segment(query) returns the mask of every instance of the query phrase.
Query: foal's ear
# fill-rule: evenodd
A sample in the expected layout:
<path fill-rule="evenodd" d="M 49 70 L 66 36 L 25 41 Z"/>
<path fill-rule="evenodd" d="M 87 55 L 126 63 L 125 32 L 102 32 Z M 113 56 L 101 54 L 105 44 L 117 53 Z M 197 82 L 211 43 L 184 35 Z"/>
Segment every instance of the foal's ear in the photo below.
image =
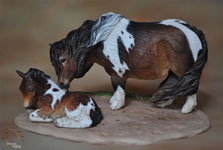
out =
<path fill-rule="evenodd" d="M 25 76 L 25 74 L 20 71 L 16 70 L 16 72 L 20 77 L 24 78 Z"/>

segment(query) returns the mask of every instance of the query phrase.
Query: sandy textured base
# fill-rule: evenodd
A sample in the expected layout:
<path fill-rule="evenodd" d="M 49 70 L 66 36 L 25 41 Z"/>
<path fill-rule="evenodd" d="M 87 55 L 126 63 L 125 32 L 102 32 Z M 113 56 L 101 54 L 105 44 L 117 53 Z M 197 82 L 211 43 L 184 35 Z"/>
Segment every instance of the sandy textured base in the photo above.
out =
<path fill-rule="evenodd" d="M 91 143 L 96 144 L 122 144 L 143 145 L 147 145 L 152 143 L 161 141 L 171 139 L 186 137 L 192 136 L 200 133 L 206 130 L 210 127 L 210 122 L 207 116 L 201 111 L 197 110 L 192 113 L 188 114 L 181 114 L 179 110 L 165 109 L 152 108 L 148 102 L 136 101 L 129 101 L 127 106 L 121 110 L 113 111 L 109 108 L 109 103 L 106 98 L 98 97 L 94 97 L 94 98 L 103 111 L 104 119 L 99 125 L 93 128 L 83 129 L 71 129 L 59 128 L 55 127 L 53 123 L 31 123 L 28 119 L 28 113 L 23 113 L 16 117 L 15 121 L 16 125 L 22 129 L 45 135 L 48 135 L 63 139 L 66 139 L 74 141 Z"/>

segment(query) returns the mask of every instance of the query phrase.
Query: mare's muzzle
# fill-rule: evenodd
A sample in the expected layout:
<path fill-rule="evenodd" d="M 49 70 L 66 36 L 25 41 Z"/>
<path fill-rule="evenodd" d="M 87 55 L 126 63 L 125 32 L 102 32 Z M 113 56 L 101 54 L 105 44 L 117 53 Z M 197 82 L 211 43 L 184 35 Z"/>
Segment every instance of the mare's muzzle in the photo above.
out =
<path fill-rule="evenodd" d="M 69 88 L 69 84 L 65 84 L 62 82 L 59 84 L 60 88 L 64 89 L 68 89 Z"/>

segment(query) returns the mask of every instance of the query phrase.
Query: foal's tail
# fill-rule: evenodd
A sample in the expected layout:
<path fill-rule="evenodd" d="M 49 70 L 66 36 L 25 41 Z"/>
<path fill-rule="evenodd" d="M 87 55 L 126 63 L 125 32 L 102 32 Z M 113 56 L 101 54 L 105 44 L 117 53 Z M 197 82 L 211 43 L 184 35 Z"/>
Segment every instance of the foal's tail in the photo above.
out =
<path fill-rule="evenodd" d="M 151 102 L 164 101 L 169 99 L 173 97 L 180 96 L 186 96 L 194 94 L 197 92 L 199 86 L 199 82 L 201 77 L 202 71 L 207 61 L 208 57 L 208 52 L 207 41 L 206 41 L 204 33 L 196 28 L 187 24 L 183 24 L 186 26 L 197 34 L 202 44 L 202 48 L 199 52 L 198 57 L 197 59 L 189 70 L 173 84 L 168 84 L 164 86 L 161 87 L 153 96 L 151 100 Z"/>
<path fill-rule="evenodd" d="M 92 119 L 92 123 L 91 127 L 93 127 L 100 123 L 103 119 L 103 115 L 101 110 L 99 107 L 99 110 L 95 112 L 91 119 Z"/>
<path fill-rule="evenodd" d="M 95 112 L 94 112 L 92 116 L 91 114 L 92 123 L 91 127 L 93 127 L 100 123 L 103 119 L 103 115 L 101 110 L 98 106 L 96 102 L 92 99 L 94 103 L 95 107 Z"/>

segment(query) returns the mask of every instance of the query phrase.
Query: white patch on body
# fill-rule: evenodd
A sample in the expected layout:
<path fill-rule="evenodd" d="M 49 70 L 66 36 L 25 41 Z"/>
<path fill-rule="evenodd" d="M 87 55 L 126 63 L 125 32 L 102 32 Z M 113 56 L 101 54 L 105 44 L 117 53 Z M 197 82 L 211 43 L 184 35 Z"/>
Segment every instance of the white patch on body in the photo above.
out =
<path fill-rule="evenodd" d="M 51 106 L 54 111 L 54 107 L 57 101 L 58 101 L 60 102 L 62 97 L 66 94 L 66 90 L 61 89 L 55 82 L 50 79 L 48 79 L 48 84 L 52 85 L 51 86 L 46 92 L 44 95 L 50 94 L 51 95 L 53 99 L 52 100 Z M 53 90 L 55 88 L 59 90 L 55 92 Z"/>
<path fill-rule="evenodd" d="M 105 14 L 104 14 L 100 16 L 100 17 L 92 28 L 92 33 L 88 47 L 95 45 L 100 42 L 103 41 L 105 41 L 112 31 L 115 25 L 119 23 L 119 21 L 124 17 L 119 14 L 117 14 L 110 12 Z"/>
<path fill-rule="evenodd" d="M 111 107 L 110 105 L 111 109 L 115 110 L 113 109 L 119 109 L 124 106 L 125 102 L 125 91 L 119 86 L 118 86 L 114 94 L 110 100 Z"/>
<path fill-rule="evenodd" d="M 128 26 L 130 21 L 119 14 L 109 13 L 106 14 L 102 15 L 97 22 L 93 27 L 92 32 L 93 30 L 92 35 L 89 46 L 91 46 L 103 41 L 104 46 L 103 53 L 108 60 L 113 64 L 113 69 L 121 78 L 125 74 L 126 70 L 130 70 L 125 62 L 121 63 L 119 54 L 118 43 L 118 39 L 119 37 L 124 46 L 127 52 L 135 45 L 134 39 L 133 35 L 128 32 L 127 29 Z"/>
<path fill-rule="evenodd" d="M 127 52 L 129 52 L 130 47 L 131 49 L 131 45 L 133 46 L 135 45 L 133 36 L 126 30 L 129 23 L 129 20 L 123 18 L 114 28 L 110 35 L 108 37 L 104 42 L 104 47 L 103 52 L 104 54 L 109 60 L 113 65 L 113 69 L 121 78 L 124 75 L 126 70 L 130 70 L 125 62 L 121 63 L 119 54 L 118 43 L 118 38 L 120 37 L 122 42 L 125 47 Z M 129 38 L 130 36 L 131 38 L 131 39 Z"/>
<path fill-rule="evenodd" d="M 181 24 L 181 23 L 185 24 L 187 23 L 181 20 L 173 19 L 166 19 L 168 20 L 164 20 L 160 22 L 160 24 L 173 26 L 181 30 L 185 35 L 189 43 L 190 48 L 194 59 L 194 61 L 196 61 L 198 56 L 199 51 L 202 50 L 202 44 L 197 34 L 193 31 L 187 27 Z"/>
<path fill-rule="evenodd" d="M 194 94 L 192 95 L 187 97 L 186 103 L 184 105 L 181 111 L 183 113 L 188 113 L 192 111 L 193 109 L 197 104 L 196 94 Z"/>
<path fill-rule="evenodd" d="M 29 120 L 33 122 L 51 122 L 54 120 L 51 118 L 45 118 L 45 119 L 39 116 L 38 113 L 39 109 L 38 109 L 33 112 L 29 114 Z"/>
<path fill-rule="evenodd" d="M 55 121 L 55 125 L 59 127 L 74 128 L 83 128 L 90 127 L 92 123 L 92 121 L 90 117 L 90 112 L 91 110 L 95 111 L 95 105 L 91 97 L 87 105 L 85 107 L 84 105 L 80 103 L 78 107 L 75 110 L 71 111 L 67 110 L 66 105 L 65 107 L 66 117 L 61 118 L 57 118 Z"/>

